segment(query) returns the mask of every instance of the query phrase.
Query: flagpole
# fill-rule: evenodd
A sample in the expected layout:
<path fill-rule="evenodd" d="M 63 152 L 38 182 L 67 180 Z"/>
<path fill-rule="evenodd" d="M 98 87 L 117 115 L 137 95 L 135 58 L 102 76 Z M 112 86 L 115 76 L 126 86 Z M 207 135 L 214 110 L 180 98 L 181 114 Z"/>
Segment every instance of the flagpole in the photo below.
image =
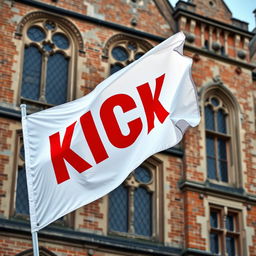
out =
<path fill-rule="evenodd" d="M 33 252 L 34 256 L 39 256 L 39 252 L 38 239 L 38 235 L 36 231 L 34 232 L 32 232 L 32 236 L 33 248 Z"/>
<path fill-rule="evenodd" d="M 36 231 L 32 232 L 30 233 L 32 233 L 32 237 L 33 251 L 33 255 L 35 256 L 39 256 L 39 250 L 38 239 L 38 235 Z M 26 117 L 26 104 L 22 104 L 20 105 L 21 111 L 22 122 Z M 24 138 L 24 133 L 23 136 Z"/>

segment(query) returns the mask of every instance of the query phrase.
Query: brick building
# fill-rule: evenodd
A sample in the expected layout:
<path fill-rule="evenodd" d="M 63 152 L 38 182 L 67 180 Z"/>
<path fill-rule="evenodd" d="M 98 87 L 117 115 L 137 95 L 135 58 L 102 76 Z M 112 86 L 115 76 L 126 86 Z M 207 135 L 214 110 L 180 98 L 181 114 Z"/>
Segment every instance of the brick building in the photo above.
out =
<path fill-rule="evenodd" d="M 0 0 L 1 43 L 0 56 L 1 71 L 0 77 L 0 255 L 32 255 L 24 158 L 19 104 L 26 103 L 31 113 L 78 98 L 88 93 L 105 78 L 141 56 L 152 47 L 178 31 L 184 31 L 186 36 L 185 54 L 194 59 L 192 74 L 198 90 L 202 120 L 199 126 L 187 132 L 181 144 L 151 157 L 132 173 L 122 185 L 108 195 L 63 217 L 39 232 L 40 255 L 88 255 L 92 256 L 123 255 L 206 255 L 251 256 L 256 255 L 256 132 L 255 113 L 256 85 L 252 75 L 256 62 L 256 33 L 249 32 L 247 23 L 234 18 L 223 0 L 201 0 L 179 1 L 174 8 L 165 0 Z"/>

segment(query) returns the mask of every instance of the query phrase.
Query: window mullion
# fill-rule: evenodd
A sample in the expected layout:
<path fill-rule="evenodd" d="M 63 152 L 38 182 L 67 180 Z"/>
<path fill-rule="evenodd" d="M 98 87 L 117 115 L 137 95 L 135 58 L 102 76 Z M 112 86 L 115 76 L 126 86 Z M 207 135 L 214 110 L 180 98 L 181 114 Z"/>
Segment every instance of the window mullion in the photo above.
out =
<path fill-rule="evenodd" d="M 215 132 L 219 132 L 218 129 L 218 109 L 215 108 L 217 107 L 212 106 L 214 111 L 214 128 Z"/>
<path fill-rule="evenodd" d="M 216 178 L 219 182 L 220 180 L 220 176 L 218 162 L 218 137 L 215 137 L 214 139 L 215 155 L 215 162 Z"/>
<path fill-rule="evenodd" d="M 46 82 L 47 70 L 48 54 L 49 53 L 45 52 L 43 53 L 42 62 L 41 74 L 40 89 L 40 94 L 39 101 L 44 102 L 46 102 L 46 96 L 45 98 L 46 88 Z"/>
<path fill-rule="evenodd" d="M 228 213 L 228 208 L 225 206 L 222 211 L 222 216 L 223 224 L 222 222 L 223 228 L 223 232 L 224 230 L 223 237 L 223 255 L 227 255 L 226 250 L 227 252 L 226 244 L 227 230 L 226 225 Z"/>
<path fill-rule="evenodd" d="M 135 234 L 134 219 L 134 210 L 135 212 L 134 205 L 134 195 L 135 187 L 131 186 L 130 188 L 129 186 L 129 206 L 128 223 L 128 233 L 133 234 Z"/>
<path fill-rule="evenodd" d="M 214 140 L 215 154 L 215 164 L 216 178 L 219 182 L 220 180 L 219 170 L 218 165 L 218 138 L 215 134 Z M 215 109 L 214 112 L 214 130 L 215 132 L 219 131 L 217 129 L 218 126 L 217 125 L 217 113 Z M 214 110 L 214 105 L 213 108 Z"/>

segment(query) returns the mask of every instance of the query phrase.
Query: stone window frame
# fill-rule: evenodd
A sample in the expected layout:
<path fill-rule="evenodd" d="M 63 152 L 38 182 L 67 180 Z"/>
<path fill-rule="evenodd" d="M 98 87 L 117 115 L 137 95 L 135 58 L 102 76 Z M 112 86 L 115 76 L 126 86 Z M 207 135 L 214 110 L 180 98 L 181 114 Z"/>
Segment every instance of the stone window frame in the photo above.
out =
<path fill-rule="evenodd" d="M 206 133 L 206 137 L 210 137 L 213 139 L 214 145 L 215 159 L 214 159 L 216 171 L 216 180 L 219 181 L 223 182 L 225 181 L 221 181 L 221 176 L 220 172 L 221 172 L 220 168 L 218 164 L 219 158 L 219 154 L 218 141 L 220 140 L 225 142 L 226 146 L 226 159 L 221 161 L 228 163 L 227 164 L 228 180 L 232 180 L 232 178 L 228 171 L 230 168 L 230 160 L 231 156 L 230 152 L 231 144 L 231 137 L 230 130 L 231 132 L 230 123 L 230 113 L 228 108 L 225 103 L 217 94 L 213 93 L 212 92 L 208 98 L 207 96 L 204 105 L 205 108 L 209 106 L 210 106 L 213 112 L 214 118 L 214 123 L 215 129 L 213 130 L 209 130 L 205 129 Z M 217 127 L 216 127 L 218 122 L 217 117 L 218 111 L 220 111 L 221 109 L 223 113 L 224 112 L 226 128 L 226 133 L 221 132 L 217 131 Z M 219 103 L 217 106 L 212 103 L 214 101 Z"/>
<path fill-rule="evenodd" d="M 243 220 L 242 215 L 243 213 L 241 209 L 238 209 L 229 205 L 223 205 L 211 203 L 209 205 L 209 216 L 208 227 L 209 251 L 211 251 L 210 234 L 217 234 L 218 238 L 219 252 L 219 254 L 224 255 L 225 255 L 226 251 L 226 238 L 227 236 L 234 237 L 235 239 L 235 245 L 236 255 L 240 255 L 244 251 L 243 244 L 244 237 L 243 236 Z M 232 231 L 228 230 L 226 226 L 227 216 L 229 215 L 233 215 L 234 219 L 234 230 Z M 218 225 L 217 227 L 212 227 L 210 221 L 210 217 L 212 212 L 216 212 L 217 213 Z"/>
<path fill-rule="evenodd" d="M 34 45 L 40 49 L 43 45 L 42 44 L 49 41 L 49 37 L 45 40 L 40 43 L 34 43 L 28 38 L 27 33 L 28 29 L 34 25 L 38 26 L 45 31 L 45 22 L 50 21 L 56 24 L 56 32 L 61 31 L 68 39 L 70 43 L 69 50 L 62 50 L 58 49 L 53 51 L 62 53 L 65 57 L 69 58 L 68 76 L 67 89 L 67 102 L 75 99 L 76 88 L 77 78 L 77 68 L 78 56 L 84 56 L 84 43 L 81 34 L 74 24 L 68 20 L 62 17 L 57 15 L 53 15 L 47 12 L 37 11 L 28 14 L 23 18 L 19 24 L 15 33 L 15 37 L 21 40 L 22 42 L 20 58 L 21 59 L 20 66 L 20 70 L 19 83 L 18 90 L 16 98 L 16 104 L 19 105 L 22 103 L 27 103 L 32 105 L 32 111 L 49 108 L 54 105 L 46 103 L 43 96 L 45 87 L 45 68 L 46 68 L 44 64 L 42 64 L 41 78 L 40 87 L 40 94 L 41 98 L 37 100 L 25 99 L 21 97 L 22 77 L 24 58 L 25 47 L 27 47 L 30 45 Z M 42 53 L 42 59 L 44 59 L 44 53 Z"/>
<path fill-rule="evenodd" d="M 109 223 L 108 219 L 108 209 L 107 211 L 107 225 L 108 235 L 115 235 L 128 238 L 139 239 L 162 242 L 164 238 L 163 232 L 164 230 L 163 224 L 164 218 L 164 211 L 163 206 L 164 208 L 163 192 L 164 194 L 163 187 L 163 162 L 156 157 L 152 156 L 143 162 L 140 166 L 148 169 L 152 174 L 152 178 L 151 182 L 147 185 L 152 193 L 152 224 L 152 236 L 148 237 L 140 235 L 138 235 L 128 231 L 128 233 L 114 231 L 110 231 L 108 225 Z M 127 178 L 124 182 L 127 186 L 135 188 L 139 186 L 139 182 L 136 181 L 132 172 Z M 133 207 L 130 207 L 130 201 L 129 203 L 128 225 L 128 229 L 130 231 L 134 230 L 133 223 L 131 220 L 131 212 L 134 211 Z M 109 203 L 108 201 L 109 197 L 107 197 L 107 210 L 109 207 Z M 129 191 L 129 197 L 132 196 L 132 191 Z"/>
<path fill-rule="evenodd" d="M 14 161 L 13 170 L 14 176 L 13 174 L 12 190 L 11 188 L 12 194 L 10 208 L 10 216 L 16 218 L 20 218 L 25 220 L 29 220 L 29 216 L 27 215 L 20 215 L 16 216 L 15 212 L 16 198 L 17 179 L 18 177 L 18 168 L 23 165 L 25 165 L 25 161 L 20 157 L 20 149 L 23 143 L 22 140 L 22 130 L 20 129 L 16 131 L 15 138 L 15 144 Z"/>
<path fill-rule="evenodd" d="M 11 187 L 11 191 L 10 210 L 9 218 L 13 218 L 19 220 L 29 221 L 29 215 L 23 214 L 15 214 L 16 196 L 17 181 L 18 175 L 18 171 L 19 166 L 25 165 L 25 160 L 20 157 L 20 149 L 23 145 L 23 138 L 22 129 L 18 129 L 17 131 L 16 129 L 15 140 L 15 145 L 14 160 L 12 182 Z M 74 227 L 74 212 L 71 212 L 63 217 L 63 220 L 57 220 L 51 224 L 50 225 L 65 227 Z"/>
<path fill-rule="evenodd" d="M 250 255 L 250 248 L 253 244 L 254 228 L 248 225 L 248 217 L 252 213 L 248 213 L 251 211 L 251 205 L 241 201 L 240 200 L 236 201 L 230 196 L 216 197 L 213 192 L 212 194 L 206 195 L 204 199 L 204 205 L 205 209 L 204 213 L 204 217 L 200 216 L 197 216 L 197 220 L 200 221 L 201 226 L 202 236 L 205 239 L 207 252 L 210 252 L 210 207 L 213 207 L 213 209 L 225 209 L 226 206 L 226 212 L 224 210 L 224 216 L 228 209 L 232 212 L 239 214 L 240 234 L 240 241 L 241 239 L 240 250 L 241 250 L 239 255 L 247 256 Z"/>
<path fill-rule="evenodd" d="M 225 102 L 225 107 L 229 114 L 228 121 L 228 125 L 230 129 L 229 135 L 230 145 L 228 155 L 228 175 L 229 179 L 228 183 L 207 178 L 206 140 L 206 136 L 205 121 L 202 117 L 201 125 L 204 136 L 203 135 L 204 155 L 204 163 L 206 176 L 206 180 L 210 181 L 210 182 L 226 186 L 243 187 L 244 183 L 242 171 L 241 154 L 242 156 L 240 144 L 241 139 L 240 136 L 242 116 L 242 112 L 239 104 L 237 100 L 233 94 L 229 89 L 225 87 L 219 76 L 213 78 L 213 80 L 204 86 L 199 93 L 200 99 L 201 114 L 204 118 L 205 114 L 205 110 L 204 109 L 207 98 L 216 96 L 218 98 L 223 102 Z"/>

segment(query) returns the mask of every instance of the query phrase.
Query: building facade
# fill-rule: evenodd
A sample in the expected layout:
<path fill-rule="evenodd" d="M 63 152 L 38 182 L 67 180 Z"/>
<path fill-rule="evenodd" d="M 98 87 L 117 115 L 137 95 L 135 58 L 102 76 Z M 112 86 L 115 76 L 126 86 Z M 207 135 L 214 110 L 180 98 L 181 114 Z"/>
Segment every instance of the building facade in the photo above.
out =
<path fill-rule="evenodd" d="M 182 142 L 175 147 L 156 154 L 148 159 L 128 176 L 124 183 L 108 195 L 65 216 L 39 232 L 40 255 L 72 256 L 77 255 L 101 256 L 146 255 L 205 255 L 256 256 L 256 125 L 255 121 L 256 85 L 255 69 L 256 63 L 256 31 L 249 32 L 247 23 L 234 18 L 223 0 L 203 0 L 179 1 L 174 8 L 167 0 L 2 0 L 0 4 L 1 39 L 0 60 L 0 234 L 0 256 L 33 255 L 28 212 L 28 201 L 21 122 L 20 104 L 26 103 L 29 114 L 79 98 L 89 93 L 104 79 L 140 57 L 151 48 L 178 31 L 186 33 L 185 54 L 193 59 L 192 76 L 197 87 L 202 120 L 199 126 L 187 131 Z"/>

